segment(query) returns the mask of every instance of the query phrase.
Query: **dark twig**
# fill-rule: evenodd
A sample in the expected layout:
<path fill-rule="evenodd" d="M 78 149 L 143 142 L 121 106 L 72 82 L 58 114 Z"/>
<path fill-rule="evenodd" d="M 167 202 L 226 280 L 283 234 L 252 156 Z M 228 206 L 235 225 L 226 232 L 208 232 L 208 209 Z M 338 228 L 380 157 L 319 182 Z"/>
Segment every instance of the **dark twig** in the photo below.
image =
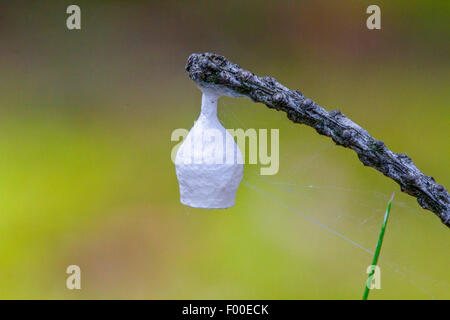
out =
<path fill-rule="evenodd" d="M 271 108 L 286 112 L 289 119 L 296 123 L 305 124 L 314 128 L 319 134 L 331 137 L 336 144 L 354 150 L 363 164 L 374 168 L 398 183 L 403 191 L 415 197 L 422 208 L 433 211 L 442 221 L 446 226 L 450 227 L 450 196 L 445 188 L 435 182 L 434 178 L 423 174 L 406 154 L 398 154 L 389 150 L 382 141 L 376 140 L 366 131 L 337 110 L 327 111 L 310 99 L 306 98 L 300 91 L 288 89 L 271 77 L 259 77 L 235 64 L 228 61 L 225 57 L 212 53 L 204 53 L 200 54 L 193 54 L 188 58 L 186 69 L 191 79 L 200 86 L 213 88 L 226 95 L 247 97 L 256 102 L 260 102 Z"/>

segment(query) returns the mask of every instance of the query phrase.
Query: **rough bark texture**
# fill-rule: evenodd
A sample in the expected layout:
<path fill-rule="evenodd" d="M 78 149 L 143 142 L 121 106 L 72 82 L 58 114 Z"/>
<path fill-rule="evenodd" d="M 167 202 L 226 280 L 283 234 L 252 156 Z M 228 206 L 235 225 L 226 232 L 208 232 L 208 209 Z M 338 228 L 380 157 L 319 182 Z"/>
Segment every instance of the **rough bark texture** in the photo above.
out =
<path fill-rule="evenodd" d="M 235 64 L 228 61 L 225 57 L 212 53 L 203 53 L 201 54 L 193 54 L 188 58 L 186 69 L 191 79 L 200 86 L 213 88 L 226 95 L 233 96 L 245 96 L 256 102 L 260 102 L 271 108 L 286 112 L 289 119 L 296 123 L 305 124 L 312 127 L 320 134 L 330 137 L 338 145 L 354 150 L 363 164 L 374 168 L 399 184 L 402 191 L 416 197 L 420 206 L 435 213 L 446 226 L 450 227 L 450 196 L 445 188 L 435 182 L 434 178 L 423 174 L 406 154 L 398 154 L 389 150 L 382 141 L 376 140 L 366 131 L 337 110 L 327 111 L 305 96 L 300 91 L 288 89 L 271 77 L 259 77 Z"/>

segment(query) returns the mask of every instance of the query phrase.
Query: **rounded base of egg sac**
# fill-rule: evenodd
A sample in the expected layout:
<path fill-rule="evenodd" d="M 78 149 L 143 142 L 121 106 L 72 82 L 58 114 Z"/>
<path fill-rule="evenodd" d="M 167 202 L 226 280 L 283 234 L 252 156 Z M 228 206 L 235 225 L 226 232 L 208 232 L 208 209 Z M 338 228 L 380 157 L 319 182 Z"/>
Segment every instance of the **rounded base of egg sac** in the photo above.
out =
<path fill-rule="evenodd" d="M 182 204 L 195 208 L 216 209 L 223 209 L 231 207 L 235 205 L 235 199 L 237 190 L 243 176 L 243 164 L 212 164 L 208 165 L 202 164 L 178 164 L 176 167 L 176 172 L 180 188 L 180 200 Z"/>

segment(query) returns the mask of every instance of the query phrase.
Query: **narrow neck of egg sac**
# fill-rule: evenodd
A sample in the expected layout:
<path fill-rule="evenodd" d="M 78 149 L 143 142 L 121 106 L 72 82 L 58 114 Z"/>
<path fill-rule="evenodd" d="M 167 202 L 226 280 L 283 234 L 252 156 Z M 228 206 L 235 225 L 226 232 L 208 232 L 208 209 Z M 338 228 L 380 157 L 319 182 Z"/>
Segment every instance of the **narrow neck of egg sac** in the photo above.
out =
<path fill-rule="evenodd" d="M 203 90 L 202 99 L 200 118 L 215 119 L 217 119 L 217 106 L 218 100 L 220 96 L 219 94 L 208 90 Z"/>

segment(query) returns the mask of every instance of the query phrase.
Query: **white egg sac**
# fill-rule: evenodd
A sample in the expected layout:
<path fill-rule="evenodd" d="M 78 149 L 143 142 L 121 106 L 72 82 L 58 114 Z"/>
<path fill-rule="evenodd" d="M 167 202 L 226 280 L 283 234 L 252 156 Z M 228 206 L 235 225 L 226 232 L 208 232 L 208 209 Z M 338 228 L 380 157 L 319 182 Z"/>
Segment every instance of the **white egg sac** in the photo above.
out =
<path fill-rule="evenodd" d="M 178 150 L 175 161 L 176 173 L 179 183 L 181 204 L 198 208 L 227 208 L 234 205 L 237 190 L 243 176 L 243 161 L 241 151 L 230 134 L 221 124 L 217 117 L 217 102 L 220 95 L 205 89 L 203 91 L 201 112 L 199 117 Z"/>

